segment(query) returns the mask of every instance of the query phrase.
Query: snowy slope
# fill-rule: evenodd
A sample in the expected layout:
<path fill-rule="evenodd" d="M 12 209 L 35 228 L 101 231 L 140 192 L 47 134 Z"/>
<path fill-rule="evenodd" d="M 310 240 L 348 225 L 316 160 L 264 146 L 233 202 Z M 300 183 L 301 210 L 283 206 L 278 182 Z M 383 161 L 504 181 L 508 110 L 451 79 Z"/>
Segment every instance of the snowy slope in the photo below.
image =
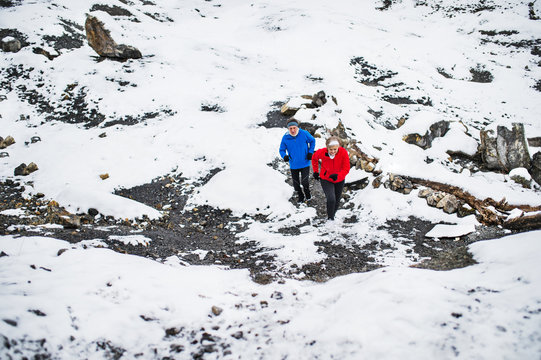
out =
<path fill-rule="evenodd" d="M 3 358 L 49 354 L 54 358 L 133 358 L 160 359 L 167 356 L 177 359 L 201 358 L 278 359 L 288 358 L 305 359 L 359 359 L 434 359 L 535 359 L 541 355 L 540 336 L 541 268 L 536 254 L 541 250 L 540 231 L 473 244 L 471 248 L 479 264 L 466 268 L 445 272 L 395 267 L 346 276 L 321 284 L 292 280 L 265 286 L 252 283 L 246 271 L 225 270 L 215 267 L 184 267 L 175 263 L 161 264 L 134 256 L 119 254 L 107 249 L 87 249 L 49 238 L 1 237 L 0 249 L 7 254 L 0 261 L 1 291 L 0 326 L 3 342 L 0 352 Z"/>
<path fill-rule="evenodd" d="M 57 257 L 57 250 L 73 246 L 59 240 L 0 236 L 2 281 L 0 334 L 19 343 L 3 343 L 2 354 L 47 352 L 59 358 L 113 358 L 118 351 L 130 359 L 141 353 L 144 358 L 170 356 L 187 359 L 208 345 L 219 349 L 204 358 L 227 356 L 229 350 L 233 358 L 451 358 L 538 358 L 541 354 L 539 327 L 540 280 L 537 262 L 532 258 L 539 246 L 539 232 L 474 244 L 472 250 L 480 264 L 452 272 L 434 272 L 407 267 L 421 260 L 408 253 L 408 241 L 383 229 L 388 220 L 415 217 L 471 229 L 480 223 L 472 216 L 461 218 L 427 206 L 425 200 L 370 186 L 352 194 L 347 207 L 338 211 L 339 228 L 320 227 L 314 207 L 296 207 L 290 200 L 294 190 L 285 182 L 288 175 L 285 163 L 271 166 L 278 156 L 278 145 L 285 129 L 260 126 L 279 103 L 322 90 L 338 99 L 318 109 L 302 109 L 296 117 L 331 130 L 341 121 L 362 150 L 378 159 L 381 172 L 428 178 L 458 186 L 481 198 L 505 199 L 512 204 L 541 205 L 540 188 L 525 189 L 502 173 L 471 172 L 448 160 L 447 150 L 474 153 L 482 130 L 523 122 L 527 137 L 541 137 L 541 69 L 539 62 L 541 4 L 537 1 L 318 1 L 139 1 L 38 0 L 0 8 L 0 29 L 17 29 L 29 44 L 16 53 L 0 53 L 0 137 L 13 136 L 17 142 L 4 150 L 9 156 L 0 158 L 0 180 L 12 179 L 15 166 L 35 161 L 40 170 L 19 179 L 26 187 L 26 196 L 42 193 L 75 214 L 93 208 L 117 218 L 161 217 L 164 212 L 113 193 L 117 189 L 141 185 L 168 174 L 180 175 L 195 183 L 217 169 L 221 170 L 190 196 L 186 209 L 207 205 L 232 211 L 236 214 L 266 214 L 270 222 L 252 222 L 238 237 L 239 242 L 254 241 L 279 262 L 283 271 L 323 260 L 316 242 L 327 241 L 347 246 L 362 246 L 375 242 L 391 245 L 375 254 L 375 263 L 390 267 L 363 274 L 352 274 L 320 285 L 293 280 L 262 286 L 251 283 L 246 272 L 210 267 L 179 267 L 176 256 L 166 265 L 93 247 L 103 245 L 101 239 L 78 245 Z M 84 39 L 84 24 L 87 12 L 102 20 L 116 41 L 140 48 L 144 58 L 125 62 L 100 60 Z M 450 120 L 452 130 L 426 151 L 401 139 L 410 133 L 424 134 L 433 122 Z M 47 49 L 57 46 L 60 56 L 51 60 L 32 51 L 37 46 Z M 472 82 L 472 69 L 492 74 L 492 82 Z M 119 7 L 131 15 L 112 16 L 102 9 Z M 275 229 L 299 227 L 299 235 L 285 235 Z M 210 315 L 213 304 L 225 310 L 220 316 Z M 166 329 L 182 329 L 178 335 L 165 336 Z M 393 99 L 409 99 L 413 103 L 393 104 Z M 407 120 L 401 128 L 395 128 L 401 117 Z M 355 176 L 374 178 L 360 170 Z M 10 209 L 5 215 L 23 215 Z M 67 45 L 57 39 L 68 35 Z M 146 241 L 144 237 L 123 240 Z M 42 140 L 31 144 L 34 135 Z"/>

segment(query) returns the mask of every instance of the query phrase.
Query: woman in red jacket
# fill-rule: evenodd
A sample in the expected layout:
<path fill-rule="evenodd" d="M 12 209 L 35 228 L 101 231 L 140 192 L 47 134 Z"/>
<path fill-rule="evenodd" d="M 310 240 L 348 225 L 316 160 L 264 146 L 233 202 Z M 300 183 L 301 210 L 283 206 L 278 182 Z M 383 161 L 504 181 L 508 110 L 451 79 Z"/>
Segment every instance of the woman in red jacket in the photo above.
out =
<path fill-rule="evenodd" d="M 327 215 L 329 220 L 333 220 L 338 207 L 344 186 L 346 176 L 349 172 L 350 168 L 349 156 L 346 150 L 341 146 L 338 137 L 332 136 L 326 140 L 326 148 L 319 149 L 313 155 L 312 159 L 313 175 L 316 180 L 320 180 L 322 188 L 325 194 L 327 202 Z"/>

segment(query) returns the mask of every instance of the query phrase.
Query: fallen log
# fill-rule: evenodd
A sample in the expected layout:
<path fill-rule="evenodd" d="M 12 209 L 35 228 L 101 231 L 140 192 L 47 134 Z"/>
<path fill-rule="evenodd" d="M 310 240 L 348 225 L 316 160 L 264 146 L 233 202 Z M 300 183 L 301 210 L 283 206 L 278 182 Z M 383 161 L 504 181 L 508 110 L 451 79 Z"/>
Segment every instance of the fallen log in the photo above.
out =
<path fill-rule="evenodd" d="M 478 220 L 485 225 L 501 225 L 506 221 L 506 216 L 500 215 L 488 208 L 492 207 L 497 210 L 505 213 L 514 209 L 519 209 L 526 212 L 537 211 L 541 211 L 541 206 L 534 207 L 529 205 L 511 205 L 506 202 L 505 198 L 498 202 L 491 198 L 481 200 L 460 188 L 456 186 L 419 178 L 405 177 L 414 184 L 425 186 L 436 190 L 452 194 L 469 205 L 476 210 L 479 214 Z"/>
<path fill-rule="evenodd" d="M 541 229 L 541 213 L 537 213 L 533 215 L 524 215 L 507 220 L 503 223 L 503 227 L 507 229 L 514 230 L 532 230 Z"/>

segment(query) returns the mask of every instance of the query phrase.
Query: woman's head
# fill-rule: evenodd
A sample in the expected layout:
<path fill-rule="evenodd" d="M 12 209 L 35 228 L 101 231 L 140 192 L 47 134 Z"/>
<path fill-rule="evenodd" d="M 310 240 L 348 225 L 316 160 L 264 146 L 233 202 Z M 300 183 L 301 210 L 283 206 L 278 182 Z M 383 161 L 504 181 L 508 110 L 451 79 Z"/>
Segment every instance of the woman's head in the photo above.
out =
<path fill-rule="evenodd" d="M 326 144 L 327 150 L 330 156 L 333 156 L 337 153 L 340 146 L 340 142 L 339 138 L 335 136 L 331 136 L 326 140 Z"/>
<path fill-rule="evenodd" d="M 288 130 L 291 136 L 295 136 L 297 135 L 299 131 L 298 122 L 296 119 L 292 118 L 290 118 L 287 123 Z"/>

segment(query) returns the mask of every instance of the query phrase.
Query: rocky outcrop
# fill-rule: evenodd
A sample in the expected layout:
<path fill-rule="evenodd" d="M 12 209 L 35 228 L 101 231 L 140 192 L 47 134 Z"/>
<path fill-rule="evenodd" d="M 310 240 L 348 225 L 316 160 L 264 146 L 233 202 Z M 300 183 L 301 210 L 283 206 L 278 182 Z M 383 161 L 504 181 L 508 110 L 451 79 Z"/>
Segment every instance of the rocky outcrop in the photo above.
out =
<path fill-rule="evenodd" d="M 525 137 L 523 124 L 517 123 L 513 123 L 512 129 L 510 130 L 503 126 L 497 126 L 497 135 L 495 138 L 490 136 L 492 131 L 482 130 L 480 133 L 481 144 L 479 150 L 483 163 L 488 169 L 508 172 L 513 169 L 521 167 L 528 169 L 532 166 Z"/>
<path fill-rule="evenodd" d="M 406 135 L 403 139 L 405 142 L 416 145 L 424 149 L 430 148 L 434 139 L 438 137 L 443 137 L 448 132 L 449 128 L 449 121 L 442 120 L 431 125 L 428 131 L 422 136 L 416 133 Z"/>
<path fill-rule="evenodd" d="M 103 23 L 93 16 L 88 15 L 85 24 L 86 35 L 89 44 L 100 56 L 117 59 L 131 59 L 129 58 L 137 59 L 143 57 L 139 50 L 132 46 L 122 44 L 118 45 L 112 38 L 109 31 L 105 29 Z"/>
<path fill-rule="evenodd" d="M 26 176 L 38 170 L 38 167 L 35 163 L 31 162 L 28 166 L 24 163 L 15 168 L 14 173 L 15 176 Z"/>
<path fill-rule="evenodd" d="M 16 53 L 20 50 L 22 46 L 21 41 L 11 36 L 6 36 L 8 37 L 4 37 L 1 41 L 1 47 L 4 52 L 12 52 Z"/>

